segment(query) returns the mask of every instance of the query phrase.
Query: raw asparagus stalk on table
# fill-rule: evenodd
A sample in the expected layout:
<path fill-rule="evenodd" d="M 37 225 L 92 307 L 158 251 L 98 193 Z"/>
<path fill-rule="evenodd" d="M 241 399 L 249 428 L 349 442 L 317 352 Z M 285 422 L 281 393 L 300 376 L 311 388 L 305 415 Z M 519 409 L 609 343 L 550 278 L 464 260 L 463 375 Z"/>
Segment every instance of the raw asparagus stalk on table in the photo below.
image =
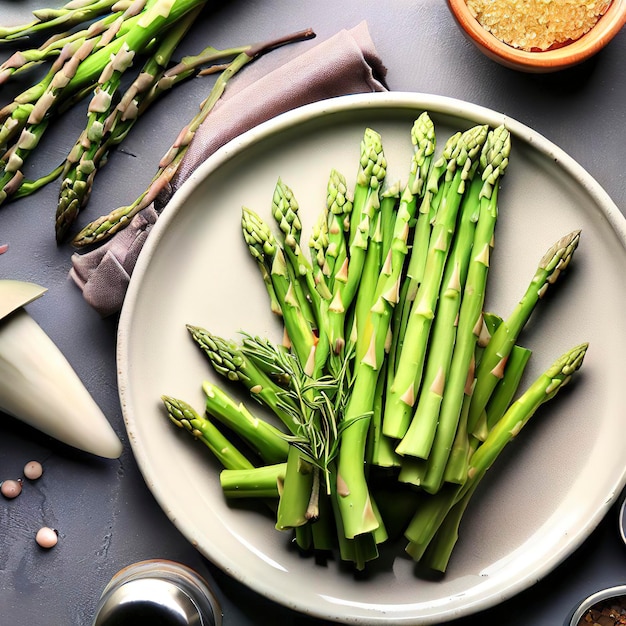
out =
<path fill-rule="evenodd" d="M 209 94 L 201 104 L 199 113 L 184 127 L 163 159 L 148 189 L 134 202 L 93 221 L 82 229 L 73 242 L 78 248 L 101 241 L 127 225 L 133 215 L 149 204 L 171 180 L 197 128 L 207 117 L 233 77 L 246 65 L 279 46 L 316 36 L 310 29 L 263 42 L 219 50 L 209 45 L 199 54 L 172 61 L 179 45 L 206 4 L 206 0 L 73 0 L 59 9 L 35 10 L 33 22 L 0 29 L 0 43 L 16 45 L 50 35 L 37 47 L 19 49 L 0 65 L 0 84 L 23 79 L 32 68 L 45 64 L 48 68 L 44 75 L 0 110 L 0 204 L 29 195 L 60 177 L 62 181 L 56 210 L 55 235 L 59 243 L 65 240 L 80 211 L 88 203 L 95 176 L 113 148 L 124 140 L 139 117 L 162 95 L 191 76 L 219 74 Z M 86 126 L 64 161 L 51 171 L 32 180 L 25 179 L 25 164 L 35 153 L 48 128 L 65 113 L 91 94 Z M 134 79 L 124 92 L 122 78 L 133 73 Z"/>
<path fill-rule="evenodd" d="M 115 0 L 78 1 L 73 0 L 60 8 L 56 9 L 40 9 L 33 11 L 33 15 L 36 19 L 28 23 L 9 27 L 0 27 L 0 38 L 7 41 L 15 40 L 29 37 L 50 31 L 57 33 L 60 27 L 65 28 L 71 27 L 88 22 L 110 11 L 114 14 L 125 10 L 132 2 L 122 2 Z M 22 66 L 21 58 L 25 57 L 25 61 L 32 60 L 22 53 L 16 53 L 12 63 L 6 63 L 2 65 L 13 68 Z"/>
<path fill-rule="evenodd" d="M 202 6 L 189 13 L 167 33 L 128 90 L 117 100 L 120 85 L 124 72 L 129 69 L 127 63 L 132 63 L 134 54 L 123 64 L 116 61 L 117 55 L 113 57 L 98 79 L 98 84 L 89 105 L 87 126 L 66 158 L 61 175 L 62 179 L 57 208 L 55 230 L 57 241 L 63 241 L 82 208 L 87 204 L 95 176 L 113 146 L 120 143 L 138 117 L 139 105 L 145 110 L 150 93 L 154 102 L 156 92 L 153 87 L 169 62 L 178 45 L 197 17 Z"/>
<path fill-rule="evenodd" d="M 433 121 L 423 112 L 411 128 L 412 156 L 405 184 L 389 183 L 381 135 L 369 128 L 364 132 L 354 188 L 349 194 L 346 178 L 332 169 L 327 184 L 327 199 L 313 228 L 307 256 L 301 246 L 302 222 L 294 190 L 279 178 L 270 205 L 275 229 L 251 208 L 242 208 L 243 240 L 266 285 L 271 309 L 285 325 L 283 345 L 243 332 L 239 342 L 218 337 L 199 326 L 187 326 L 195 343 L 204 351 L 213 370 L 224 378 L 224 389 L 205 380 L 205 418 L 183 402 L 163 397 L 170 419 L 206 443 L 225 467 L 220 480 L 226 498 L 253 498 L 275 502 L 276 529 L 292 532 L 302 550 L 324 551 L 336 547 L 340 558 L 360 569 L 379 555 L 379 547 L 391 536 L 405 535 L 408 554 L 431 569 L 446 571 L 464 514 L 485 473 L 537 409 L 555 396 L 582 364 L 587 343 L 568 351 L 530 385 L 524 375 L 532 351 L 516 343 L 539 298 L 569 264 L 581 234 L 577 230 L 559 240 L 544 257 L 523 300 L 507 320 L 484 311 L 491 254 L 499 211 L 499 190 L 510 154 L 510 136 L 504 125 L 493 129 L 480 125 L 452 135 L 438 158 Z M 252 466 L 235 467 L 230 436 L 247 443 L 244 458 L 256 459 Z M 241 392 L 263 407 L 253 415 L 239 399 Z M 478 419 L 471 417 L 471 402 L 479 402 Z M 221 441 L 227 457 L 216 448 Z"/>
<path fill-rule="evenodd" d="M 31 90 L 32 96 L 27 92 L 16 100 L 17 108 L 11 111 L 11 105 L 3 110 L 10 114 L 13 124 L 5 124 L 4 128 L 9 130 L 8 139 L 20 133 L 15 144 L 3 143 L 3 171 L 0 177 L 0 201 L 4 201 L 17 191 L 24 177 L 22 169 L 24 162 L 36 148 L 51 120 L 62 106 L 76 94 L 87 88 L 93 88 L 105 67 L 110 63 L 111 55 L 122 54 L 127 64 L 135 54 L 149 50 L 157 33 L 183 18 L 187 13 L 204 4 L 204 0 L 177 0 L 164 12 L 164 0 L 156 0 L 138 8 L 132 5 L 100 35 L 93 37 L 88 34 L 72 43 L 54 62 L 50 71 L 44 79 Z M 14 115 L 24 107 L 29 111 L 28 116 L 22 115 L 18 118 Z"/>
<path fill-rule="evenodd" d="M 82 247 L 105 240 L 126 226 L 134 215 L 151 204 L 172 180 L 178 169 L 195 133 L 210 113 L 223 94 L 229 81 L 248 64 L 263 55 L 278 47 L 315 36 L 312 30 L 308 29 L 287 36 L 259 44 L 248 46 L 223 68 L 206 99 L 201 103 L 200 110 L 186 126 L 182 128 L 171 147 L 159 162 L 158 168 L 147 189 L 129 205 L 117 208 L 105 215 L 101 216 L 84 227 L 75 237 L 72 242 L 76 247 Z"/>

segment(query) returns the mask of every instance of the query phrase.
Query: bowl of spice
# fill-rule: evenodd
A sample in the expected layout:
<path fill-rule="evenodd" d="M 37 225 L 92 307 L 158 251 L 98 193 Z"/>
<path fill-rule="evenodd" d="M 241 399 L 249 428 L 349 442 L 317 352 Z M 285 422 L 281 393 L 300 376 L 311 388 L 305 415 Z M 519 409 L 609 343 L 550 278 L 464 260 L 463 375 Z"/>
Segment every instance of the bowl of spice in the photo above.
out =
<path fill-rule="evenodd" d="M 463 32 L 470 38 L 483 53 L 507 67 L 528 72 L 553 72 L 578 64 L 588 59 L 610 42 L 626 23 L 626 0 L 448 0 L 449 6 Z"/>
<path fill-rule="evenodd" d="M 566 621 L 565 626 L 622 626 L 626 625 L 626 585 L 620 585 L 613 587 L 601 590 L 593 594 L 587 598 L 577 607 Z"/>

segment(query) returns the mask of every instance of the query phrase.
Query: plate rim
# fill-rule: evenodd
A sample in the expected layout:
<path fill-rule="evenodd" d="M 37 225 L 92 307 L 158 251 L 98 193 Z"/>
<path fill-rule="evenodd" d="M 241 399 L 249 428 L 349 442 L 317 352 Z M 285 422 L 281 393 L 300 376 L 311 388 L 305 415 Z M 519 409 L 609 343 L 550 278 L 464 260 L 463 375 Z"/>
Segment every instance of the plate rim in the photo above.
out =
<path fill-rule="evenodd" d="M 143 276 L 146 272 L 152 255 L 158 247 L 160 240 L 198 183 L 233 157 L 263 139 L 315 118 L 356 108 L 363 109 L 407 109 L 424 110 L 495 126 L 504 124 L 513 135 L 532 145 L 534 149 L 558 163 L 560 167 L 577 180 L 598 206 L 622 245 L 626 250 L 626 219 L 610 196 L 595 178 L 571 156 L 542 134 L 516 119 L 487 107 L 447 96 L 414 92 L 402 92 L 394 91 L 339 96 L 305 105 L 279 115 L 239 135 L 213 153 L 195 170 L 174 194 L 153 226 L 134 268 L 118 321 L 116 356 L 118 379 L 118 390 L 125 426 L 135 460 L 148 487 L 162 509 L 173 524 L 189 541 L 192 535 L 186 524 L 167 504 L 163 495 L 147 474 L 147 466 L 152 464 L 132 433 L 133 419 L 128 410 L 125 374 L 129 369 L 127 359 L 127 335 L 125 331 L 131 320 Z M 437 617 L 454 619 L 487 609 L 509 599 L 528 588 L 552 571 L 578 548 L 602 520 L 626 485 L 626 466 L 621 475 L 616 478 L 614 488 L 583 529 L 547 562 L 540 571 L 462 609 L 455 609 Z M 217 567 L 244 585 L 276 603 L 318 618 L 338 621 L 346 617 L 329 614 L 321 608 L 308 607 L 304 609 L 259 581 L 253 580 L 234 571 L 226 564 L 215 561 L 193 541 L 195 548 Z M 389 617 L 373 615 L 350 619 L 356 624 L 382 624 L 391 620 L 408 624 L 423 624 L 434 623 L 422 618 L 397 616 Z"/>

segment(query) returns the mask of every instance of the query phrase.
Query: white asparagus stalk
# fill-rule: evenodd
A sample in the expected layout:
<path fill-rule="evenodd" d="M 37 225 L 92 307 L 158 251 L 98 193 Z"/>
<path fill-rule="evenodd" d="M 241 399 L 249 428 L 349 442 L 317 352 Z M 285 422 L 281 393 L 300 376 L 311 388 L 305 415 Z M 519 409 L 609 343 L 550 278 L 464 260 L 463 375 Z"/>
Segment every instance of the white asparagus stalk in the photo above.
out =
<path fill-rule="evenodd" d="M 5 279 L 0 281 L 0 321 L 10 313 L 38 298 L 48 290 L 34 283 Z"/>
<path fill-rule="evenodd" d="M 106 458 L 118 458 L 122 451 L 122 444 L 103 413 L 63 354 L 41 327 L 22 307 L 44 293 L 45 289 L 32 284 L 9 280 L 0 280 L 0 410 L 73 447 Z"/>

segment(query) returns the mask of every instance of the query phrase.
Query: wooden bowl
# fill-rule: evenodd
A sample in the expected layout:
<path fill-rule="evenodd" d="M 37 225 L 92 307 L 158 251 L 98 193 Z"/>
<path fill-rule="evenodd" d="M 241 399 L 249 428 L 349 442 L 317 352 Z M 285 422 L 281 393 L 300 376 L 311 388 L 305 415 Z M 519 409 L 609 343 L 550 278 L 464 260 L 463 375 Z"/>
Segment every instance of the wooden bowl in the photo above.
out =
<path fill-rule="evenodd" d="M 528 51 L 514 47 L 503 42 L 483 27 L 471 13 L 465 0 L 448 0 L 449 7 L 460 27 L 467 37 L 488 57 L 507 67 L 527 72 L 542 73 L 558 71 L 578 64 L 591 57 L 608 44 L 626 23 L 626 0 L 612 0 L 606 12 L 588 32 L 578 39 L 560 47 L 542 51 Z"/>

